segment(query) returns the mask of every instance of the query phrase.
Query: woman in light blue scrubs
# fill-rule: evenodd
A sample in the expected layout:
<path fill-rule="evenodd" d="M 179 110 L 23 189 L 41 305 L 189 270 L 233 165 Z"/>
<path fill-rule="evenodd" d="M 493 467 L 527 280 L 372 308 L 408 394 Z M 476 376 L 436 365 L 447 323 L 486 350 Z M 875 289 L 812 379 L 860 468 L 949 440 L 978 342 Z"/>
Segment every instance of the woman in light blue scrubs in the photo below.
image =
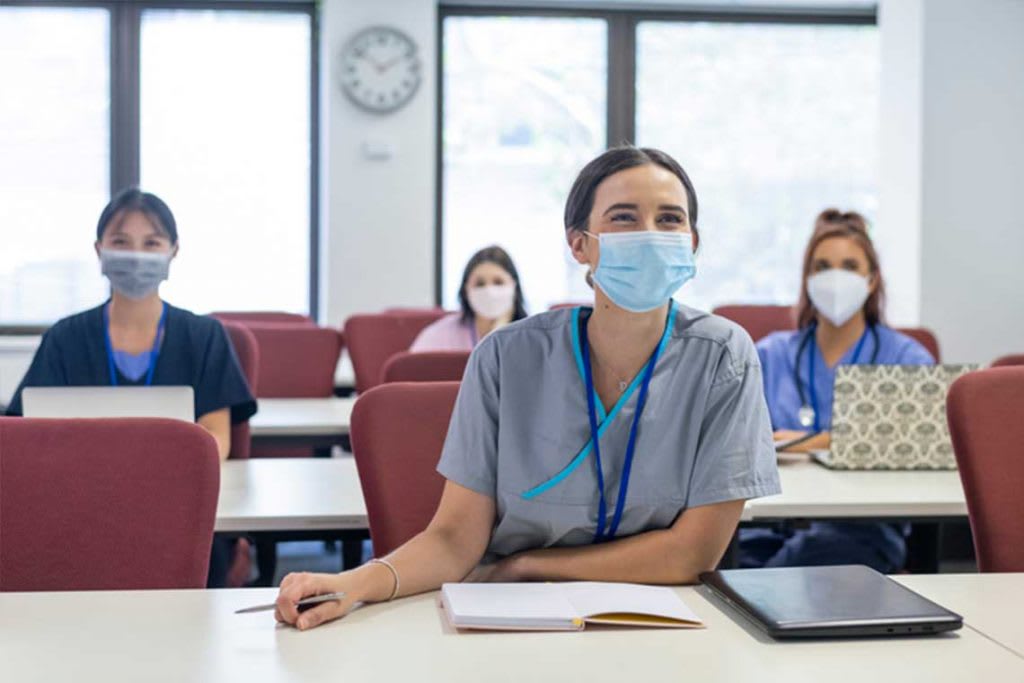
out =
<path fill-rule="evenodd" d="M 627 147 L 607 151 L 584 168 L 571 189 L 565 211 L 565 235 L 574 259 L 590 267 L 589 279 L 595 287 L 595 307 L 548 312 L 509 324 L 485 337 L 471 354 L 438 468 L 447 480 L 438 510 L 427 528 L 389 556 L 340 575 L 291 574 L 283 580 L 277 603 L 277 619 L 306 629 L 343 615 L 358 602 L 375 602 L 436 589 L 444 582 L 585 580 L 675 584 L 695 582 L 699 573 L 714 568 L 730 542 L 746 499 L 780 492 L 759 360 L 749 336 L 733 323 L 676 303 L 671 297 L 695 272 L 697 198 L 687 174 L 670 156 L 656 150 Z M 299 614 L 295 603 L 306 596 L 343 591 L 344 597 Z"/>
<path fill-rule="evenodd" d="M 884 286 L 877 253 L 868 234 L 867 223 L 860 214 L 829 209 L 818 215 L 815 230 L 805 252 L 797 331 L 775 332 L 757 343 L 772 423 L 777 439 L 816 435 L 792 450 L 828 449 L 833 387 L 836 365 L 858 363 L 916 365 L 935 363 L 923 345 L 883 324 Z M 749 567 L 865 564 L 888 574 L 901 569 L 907 557 L 903 527 L 884 523 L 812 523 L 808 529 L 743 529 L 740 533 L 740 565 Z"/>

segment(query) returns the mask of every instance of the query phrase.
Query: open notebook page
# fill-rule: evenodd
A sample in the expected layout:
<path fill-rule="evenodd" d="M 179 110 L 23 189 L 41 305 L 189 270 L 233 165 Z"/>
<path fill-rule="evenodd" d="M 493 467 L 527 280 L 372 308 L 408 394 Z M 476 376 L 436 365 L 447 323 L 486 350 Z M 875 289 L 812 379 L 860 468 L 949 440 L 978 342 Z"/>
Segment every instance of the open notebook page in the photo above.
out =
<path fill-rule="evenodd" d="M 629 624 L 649 626 L 701 626 L 701 620 L 679 597 L 675 591 L 666 587 L 619 583 L 574 582 L 561 584 L 561 590 L 579 616 L 591 623 Z"/>
<path fill-rule="evenodd" d="M 559 584 L 543 583 L 532 584 L 528 583 L 512 584 L 461 583 L 457 584 L 445 584 L 442 588 L 442 601 L 452 623 L 456 628 L 540 629 L 577 630 L 584 626 L 575 609 L 563 593 Z"/>

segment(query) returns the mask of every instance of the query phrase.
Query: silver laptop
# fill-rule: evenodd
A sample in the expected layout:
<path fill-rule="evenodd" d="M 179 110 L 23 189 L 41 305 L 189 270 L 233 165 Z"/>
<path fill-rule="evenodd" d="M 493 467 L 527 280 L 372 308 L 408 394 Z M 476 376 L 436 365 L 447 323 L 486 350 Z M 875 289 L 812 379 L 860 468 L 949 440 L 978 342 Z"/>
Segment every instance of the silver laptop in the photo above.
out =
<path fill-rule="evenodd" d="M 22 392 L 23 415 L 30 418 L 107 418 L 140 417 L 169 418 L 190 422 L 195 422 L 193 388 L 189 386 L 94 387 L 26 387 Z"/>
<path fill-rule="evenodd" d="M 816 451 L 815 456 L 822 464 L 835 469 L 866 470 L 929 470 L 956 469 L 956 462 L 947 426 L 946 397 L 950 386 L 958 377 L 981 368 L 981 365 L 959 365 L 911 366 L 889 365 L 844 365 L 837 368 L 834 389 L 830 451 Z"/>

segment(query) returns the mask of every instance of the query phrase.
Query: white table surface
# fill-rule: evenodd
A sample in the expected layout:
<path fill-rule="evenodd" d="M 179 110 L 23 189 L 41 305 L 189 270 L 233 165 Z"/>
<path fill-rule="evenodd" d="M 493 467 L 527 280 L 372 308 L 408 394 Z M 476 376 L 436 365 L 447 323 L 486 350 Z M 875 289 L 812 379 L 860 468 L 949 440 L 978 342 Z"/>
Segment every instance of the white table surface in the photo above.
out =
<path fill-rule="evenodd" d="M 641 681 L 822 683 L 950 682 L 1024 680 L 1024 659 L 968 627 L 955 633 L 919 638 L 773 642 L 737 616 L 725 613 L 707 599 L 703 588 L 680 588 L 680 595 L 708 626 L 701 630 L 597 629 L 576 633 L 455 633 L 445 624 L 434 593 L 358 610 L 345 619 L 305 633 L 275 625 L 271 613 L 235 615 L 233 609 L 274 600 L 274 589 L 96 593 L 0 593 L 0 659 L 4 680 L 17 681 L 294 681 L 380 681 L 520 683 L 524 681 Z M 992 600 L 975 606 L 978 612 L 1011 610 L 998 591 L 977 590 L 975 594 Z M 966 575 L 948 582 L 985 583 L 989 577 Z M 1011 579 L 1018 595 L 1024 592 L 1024 577 Z"/>
<path fill-rule="evenodd" d="M 222 466 L 221 491 L 217 514 L 216 531 L 229 532 L 368 529 L 366 509 L 353 458 L 347 456 L 340 458 L 300 458 L 229 460 Z M 748 501 L 743 516 L 744 521 L 796 518 L 848 517 L 853 518 L 896 517 L 910 519 L 917 518 L 966 516 L 966 507 L 957 472 L 850 472 L 832 471 L 810 462 L 781 464 L 782 495 Z"/>
<path fill-rule="evenodd" d="M 256 438 L 263 437 L 340 436 L 348 435 L 352 409 L 355 403 L 355 397 L 331 398 L 258 399 L 258 411 L 250 420 L 251 435 Z"/>
<path fill-rule="evenodd" d="M 233 532 L 368 529 L 367 513 L 354 461 L 351 456 L 337 458 L 300 458 L 229 460 L 222 465 L 220 494 L 215 527 L 216 531 Z"/>
<path fill-rule="evenodd" d="M 906 518 L 967 517 L 966 503 L 958 471 L 850 471 L 830 470 L 802 456 L 783 454 L 779 466 L 782 494 L 753 500 L 747 503 L 743 517 L 744 521 L 803 518 L 876 518 L 885 517 Z"/>
<path fill-rule="evenodd" d="M 903 575 L 892 577 L 912 589 L 923 594 L 964 617 L 966 622 L 976 629 L 1024 657 L 1024 627 L 1021 616 L 1024 611 L 1024 573 L 1001 573 L 999 574 L 971 575 L 941 574 L 937 575 Z"/>

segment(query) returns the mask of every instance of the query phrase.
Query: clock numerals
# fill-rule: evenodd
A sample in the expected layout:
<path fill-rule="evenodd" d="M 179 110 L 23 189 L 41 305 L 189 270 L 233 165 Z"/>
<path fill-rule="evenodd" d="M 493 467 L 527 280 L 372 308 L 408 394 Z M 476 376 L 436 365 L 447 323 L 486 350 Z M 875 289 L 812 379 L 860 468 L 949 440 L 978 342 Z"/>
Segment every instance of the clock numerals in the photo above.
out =
<path fill-rule="evenodd" d="M 373 112 L 384 113 L 396 110 L 409 101 L 418 89 L 421 79 L 421 68 L 416 45 L 408 36 L 397 30 L 384 27 L 372 27 L 361 32 L 351 39 L 342 53 L 339 66 L 341 86 L 348 97 L 359 106 Z"/>

